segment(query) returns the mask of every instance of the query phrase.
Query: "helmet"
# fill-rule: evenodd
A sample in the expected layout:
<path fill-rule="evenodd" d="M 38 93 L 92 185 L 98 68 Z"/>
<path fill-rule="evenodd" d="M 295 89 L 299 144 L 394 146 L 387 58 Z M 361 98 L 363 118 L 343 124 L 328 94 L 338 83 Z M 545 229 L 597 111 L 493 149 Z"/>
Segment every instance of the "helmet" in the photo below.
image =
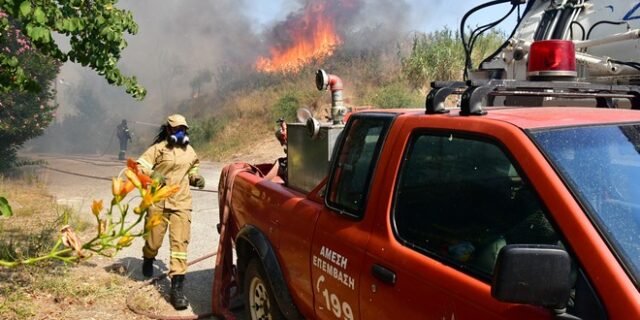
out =
<path fill-rule="evenodd" d="M 167 124 L 171 127 L 185 126 L 186 128 L 190 128 L 189 127 L 186 121 L 185 117 L 179 114 L 172 114 L 174 115 L 170 115 L 167 119 Z"/>

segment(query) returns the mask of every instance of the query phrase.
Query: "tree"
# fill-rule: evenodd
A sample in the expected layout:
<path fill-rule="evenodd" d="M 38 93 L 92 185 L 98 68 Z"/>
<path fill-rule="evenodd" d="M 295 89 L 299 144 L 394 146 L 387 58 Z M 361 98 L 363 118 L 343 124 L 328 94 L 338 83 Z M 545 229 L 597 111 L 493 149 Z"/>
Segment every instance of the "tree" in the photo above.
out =
<path fill-rule="evenodd" d="M 5 50 L 10 31 L 14 28 L 21 30 L 31 46 L 43 55 L 64 62 L 68 60 L 87 66 L 95 70 L 111 84 L 125 87 L 127 93 L 137 99 L 143 99 L 147 91 L 138 84 L 136 78 L 124 76 L 116 65 L 121 57 L 121 52 L 127 45 L 123 33 L 136 34 L 138 29 L 131 12 L 115 8 L 116 0 L 1 0 L 0 5 L 0 94 L 18 90 L 36 91 L 41 88 L 33 74 L 29 74 L 14 51 Z M 52 32 L 66 36 L 69 40 L 70 50 L 64 53 L 52 38 Z"/>
<path fill-rule="evenodd" d="M 13 26 L 9 26 L 5 36 L 0 43 L 3 52 L 11 54 L 16 61 L 16 65 L 20 66 L 21 73 L 30 77 L 29 81 L 42 90 L 35 91 L 25 91 L 15 90 L 10 92 L 0 93 L 0 144 L 0 172 L 5 171 L 15 165 L 16 154 L 18 149 L 23 143 L 32 138 L 40 135 L 53 119 L 55 110 L 57 106 L 51 102 L 54 94 L 51 86 L 59 71 L 60 62 L 33 49 L 28 40 L 21 31 Z M 4 69 L 0 68 L 0 72 Z"/>

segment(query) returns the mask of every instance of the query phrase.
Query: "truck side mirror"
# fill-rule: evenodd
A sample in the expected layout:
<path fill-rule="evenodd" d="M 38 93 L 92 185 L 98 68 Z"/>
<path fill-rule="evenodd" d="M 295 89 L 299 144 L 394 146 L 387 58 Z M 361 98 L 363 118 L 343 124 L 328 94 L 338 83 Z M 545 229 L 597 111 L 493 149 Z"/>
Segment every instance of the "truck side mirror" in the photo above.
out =
<path fill-rule="evenodd" d="M 491 291 L 492 296 L 498 300 L 504 302 L 529 304 L 552 309 L 557 312 L 565 308 L 569 299 L 571 288 L 570 278 L 571 262 L 569 255 L 565 250 L 558 246 L 538 245 L 507 245 L 499 253 L 494 271 L 494 276 Z"/>

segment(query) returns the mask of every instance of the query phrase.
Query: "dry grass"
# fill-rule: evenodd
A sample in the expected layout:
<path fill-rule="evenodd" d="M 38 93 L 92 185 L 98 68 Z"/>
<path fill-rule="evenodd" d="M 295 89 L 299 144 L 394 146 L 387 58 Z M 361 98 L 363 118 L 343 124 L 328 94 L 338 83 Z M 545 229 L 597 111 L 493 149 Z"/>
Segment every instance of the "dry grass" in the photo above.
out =
<path fill-rule="evenodd" d="M 105 270 L 109 262 L 103 259 L 96 264 L 92 263 L 83 263 L 73 266 L 65 266 L 57 264 L 53 264 L 25 267 L 9 270 L 0 270 L 0 318 L 5 319 L 144 319 L 128 311 L 125 302 L 126 297 L 138 283 L 128 278 L 126 274 L 122 274 Z"/>
<path fill-rule="evenodd" d="M 166 278 L 153 285 L 146 286 L 137 290 L 131 297 L 131 303 L 134 308 L 138 310 L 143 310 L 148 313 L 158 315 L 184 315 L 184 311 L 176 311 L 169 303 L 158 303 L 158 301 L 163 301 L 169 293 L 170 281 Z"/>
<path fill-rule="evenodd" d="M 315 85 L 315 70 L 322 68 L 341 77 L 345 85 L 344 96 L 347 106 L 375 105 L 377 94 L 381 87 L 397 82 L 400 71 L 399 59 L 394 48 L 390 54 L 353 52 L 339 52 L 333 57 L 325 61 L 316 61 L 297 73 L 289 74 L 263 74 L 241 70 L 236 73 L 248 72 L 243 77 L 243 81 L 231 86 L 225 91 L 206 94 L 189 102 L 184 106 L 187 116 L 204 121 L 211 118 L 217 119 L 221 123 L 220 127 L 206 136 L 212 141 L 196 146 L 196 150 L 202 158 L 217 161 L 232 161 L 256 158 L 271 161 L 281 155 L 281 149 L 278 145 L 274 135 L 277 119 L 284 116 L 290 121 L 290 115 L 300 108 L 313 110 L 315 118 L 326 122 L 331 103 L 331 94 L 327 92 L 319 92 Z M 265 145 L 275 145 L 275 148 L 259 148 Z M 282 97 L 292 98 L 287 100 Z"/>
<path fill-rule="evenodd" d="M 273 102 L 277 100 L 278 92 L 270 90 L 254 90 L 247 92 L 241 92 L 228 99 L 226 104 L 221 106 L 221 114 L 224 114 L 224 127 L 215 134 L 215 138 L 204 146 L 198 147 L 196 151 L 204 158 L 216 161 L 229 160 L 251 152 L 253 148 L 270 140 L 275 140 L 274 131 L 276 118 L 271 112 Z"/>

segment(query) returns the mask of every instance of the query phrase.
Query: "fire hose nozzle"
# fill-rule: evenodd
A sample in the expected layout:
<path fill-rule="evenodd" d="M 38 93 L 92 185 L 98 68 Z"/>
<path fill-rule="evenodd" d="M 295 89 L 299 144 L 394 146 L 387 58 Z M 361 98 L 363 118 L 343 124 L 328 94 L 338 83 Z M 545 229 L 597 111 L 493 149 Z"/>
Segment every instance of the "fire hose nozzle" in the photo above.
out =
<path fill-rule="evenodd" d="M 319 69 L 316 73 L 316 78 L 315 80 L 317 89 L 321 91 L 330 90 L 332 94 L 332 107 L 331 112 L 332 120 L 333 124 L 342 124 L 344 116 L 347 111 L 343 103 L 343 97 L 342 93 L 343 87 L 342 80 L 337 76 L 327 73 L 324 69 Z"/>
<path fill-rule="evenodd" d="M 329 76 L 325 70 L 321 69 L 318 69 L 316 73 L 316 86 L 319 91 L 324 91 L 328 89 L 329 85 Z"/>

